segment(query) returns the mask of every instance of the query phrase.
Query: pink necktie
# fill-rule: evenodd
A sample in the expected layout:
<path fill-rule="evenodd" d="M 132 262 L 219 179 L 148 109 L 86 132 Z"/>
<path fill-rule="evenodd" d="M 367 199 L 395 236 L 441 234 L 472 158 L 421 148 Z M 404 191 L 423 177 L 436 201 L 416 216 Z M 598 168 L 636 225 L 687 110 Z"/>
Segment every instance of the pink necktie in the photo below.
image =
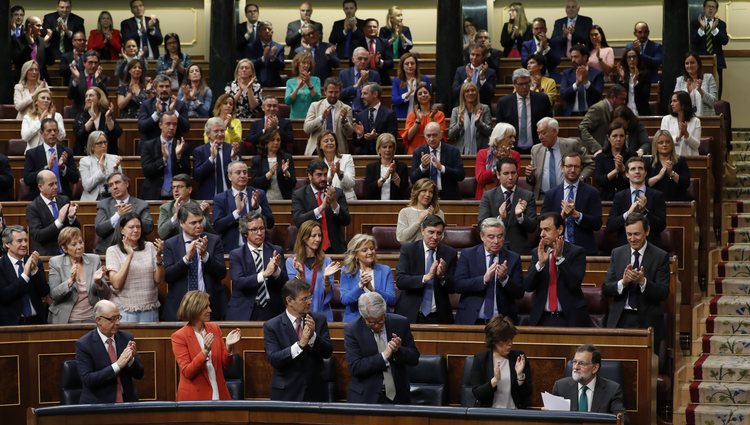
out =
<path fill-rule="evenodd" d="M 107 338 L 107 344 L 108 346 L 107 351 L 111 362 L 114 363 L 117 361 L 117 357 L 114 345 L 114 342 L 112 338 Z M 122 388 L 119 373 L 116 380 L 116 397 L 115 402 L 121 403 L 123 400 Z"/>

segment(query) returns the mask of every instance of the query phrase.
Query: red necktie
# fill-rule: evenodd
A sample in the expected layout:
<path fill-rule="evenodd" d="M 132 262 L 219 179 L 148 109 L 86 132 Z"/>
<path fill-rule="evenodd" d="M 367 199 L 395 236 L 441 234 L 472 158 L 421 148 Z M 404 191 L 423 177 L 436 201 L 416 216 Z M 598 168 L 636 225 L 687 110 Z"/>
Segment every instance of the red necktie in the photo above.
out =
<path fill-rule="evenodd" d="M 326 216 L 326 212 L 324 209 L 321 213 L 321 224 L 323 236 L 323 241 L 322 246 L 324 252 L 330 247 L 330 243 Z M 322 205 L 322 193 L 323 192 L 319 191 L 316 193 L 317 203 L 318 206 Z"/>
<path fill-rule="evenodd" d="M 370 43 L 370 61 L 371 59 L 370 65 L 370 69 L 376 69 L 376 59 L 375 40 L 371 38 Z"/>
<path fill-rule="evenodd" d="M 113 364 L 117 361 L 117 357 L 114 345 L 114 342 L 112 338 L 107 338 L 106 342 L 108 347 L 107 350 L 110 360 Z M 115 402 L 119 402 L 119 403 L 123 402 L 122 388 L 119 373 L 116 380 L 116 397 Z"/>
<path fill-rule="evenodd" d="M 89 73 L 89 75 L 87 75 L 87 89 L 92 87 L 92 77 Z"/>
<path fill-rule="evenodd" d="M 557 277 L 556 260 L 554 252 L 550 252 L 549 259 L 549 281 L 548 300 L 549 308 L 550 312 L 556 312 L 558 308 L 557 287 Z"/>

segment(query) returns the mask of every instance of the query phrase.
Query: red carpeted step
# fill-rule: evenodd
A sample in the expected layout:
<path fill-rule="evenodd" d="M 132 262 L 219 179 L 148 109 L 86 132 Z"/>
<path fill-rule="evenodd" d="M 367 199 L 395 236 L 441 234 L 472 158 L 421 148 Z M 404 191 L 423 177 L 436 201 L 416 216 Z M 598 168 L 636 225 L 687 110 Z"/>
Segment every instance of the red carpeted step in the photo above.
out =
<path fill-rule="evenodd" d="M 714 325 L 716 317 L 715 315 L 709 315 L 706 319 L 706 333 L 710 333 L 710 334 L 714 333 Z"/>
<path fill-rule="evenodd" d="M 708 355 L 707 354 L 703 354 L 695 361 L 694 366 L 694 378 L 698 380 L 699 380 L 703 379 L 703 375 L 702 366 L 708 357 Z"/>
<path fill-rule="evenodd" d="M 709 305 L 709 313 L 713 315 L 716 315 L 718 310 L 717 303 L 718 301 L 721 297 L 721 295 L 716 295 L 710 300 Z"/>

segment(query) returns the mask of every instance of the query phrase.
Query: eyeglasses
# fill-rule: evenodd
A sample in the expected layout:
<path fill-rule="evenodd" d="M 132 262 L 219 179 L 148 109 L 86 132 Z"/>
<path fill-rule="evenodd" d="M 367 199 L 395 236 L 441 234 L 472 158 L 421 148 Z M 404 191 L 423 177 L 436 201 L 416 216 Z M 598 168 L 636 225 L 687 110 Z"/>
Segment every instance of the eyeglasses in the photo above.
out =
<path fill-rule="evenodd" d="M 593 364 L 593 363 L 586 362 L 574 360 L 572 362 L 572 366 L 588 367 L 589 366 Z"/>
<path fill-rule="evenodd" d="M 119 315 L 110 317 L 102 316 L 97 316 L 107 320 L 112 323 L 117 322 L 121 320 L 123 316 L 122 315 Z"/>
<path fill-rule="evenodd" d="M 311 294 L 310 296 L 303 297 L 301 298 L 297 298 L 296 301 L 300 301 L 304 303 L 310 302 L 312 298 Z"/>
<path fill-rule="evenodd" d="M 107 141 L 99 141 L 95 142 L 95 145 L 106 145 L 107 143 Z"/>

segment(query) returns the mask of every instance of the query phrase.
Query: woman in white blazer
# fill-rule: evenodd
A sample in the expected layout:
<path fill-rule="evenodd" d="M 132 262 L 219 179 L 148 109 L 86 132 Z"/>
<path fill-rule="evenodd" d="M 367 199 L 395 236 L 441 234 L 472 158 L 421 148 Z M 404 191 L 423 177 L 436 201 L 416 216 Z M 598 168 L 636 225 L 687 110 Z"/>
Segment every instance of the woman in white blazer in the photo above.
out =
<path fill-rule="evenodd" d="M 343 191 L 347 201 L 357 200 L 354 190 L 355 182 L 355 168 L 352 156 L 349 154 L 338 154 L 338 141 L 336 135 L 331 131 L 324 131 L 318 139 L 317 146 L 318 157 L 328 165 L 328 179 L 329 185 L 339 188 Z"/>
<path fill-rule="evenodd" d="M 82 180 L 83 190 L 80 201 L 96 201 L 109 195 L 106 178 L 115 171 L 122 172 L 121 165 L 121 157 L 107 153 L 107 139 L 106 134 L 102 131 L 97 130 L 92 132 L 88 138 L 85 152 L 89 155 L 82 158 L 79 163 L 79 170 Z"/>
<path fill-rule="evenodd" d="M 683 73 L 684 74 L 676 78 L 674 92 L 681 91 L 687 92 L 690 96 L 692 105 L 695 107 L 695 114 L 698 116 L 710 116 L 715 115 L 714 103 L 718 100 L 718 91 L 716 82 L 713 74 L 707 73 L 703 73 L 702 64 L 699 56 L 690 52 L 685 55 Z"/>

